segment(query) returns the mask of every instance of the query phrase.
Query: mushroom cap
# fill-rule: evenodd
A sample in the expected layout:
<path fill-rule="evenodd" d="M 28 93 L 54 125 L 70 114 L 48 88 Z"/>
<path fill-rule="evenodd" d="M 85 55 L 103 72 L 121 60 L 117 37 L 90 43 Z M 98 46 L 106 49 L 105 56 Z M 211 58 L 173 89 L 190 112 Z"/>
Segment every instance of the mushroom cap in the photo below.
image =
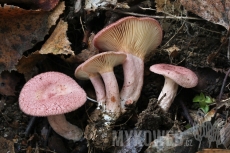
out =
<path fill-rule="evenodd" d="M 117 52 L 109 51 L 110 52 L 106 52 L 98 54 L 90 58 L 86 61 L 82 67 L 83 70 L 89 73 L 104 73 L 113 71 L 113 67 L 118 66 L 116 65 L 123 64 L 125 61 L 127 56 L 126 54 L 121 52 Z"/>
<path fill-rule="evenodd" d="M 89 74 L 82 70 L 82 65 L 79 65 L 75 70 L 75 74 L 74 72 L 75 77 L 81 80 L 88 80 L 89 78 Z"/>
<path fill-rule="evenodd" d="M 198 83 L 198 78 L 194 72 L 189 69 L 185 68 L 186 67 L 172 65 L 168 64 L 155 64 L 150 67 L 150 71 L 154 72 L 154 73 L 162 75 L 171 79 L 177 83 L 179 85 L 185 88 L 190 88 L 195 87 Z"/>
<path fill-rule="evenodd" d="M 47 73 L 42 73 L 34 77 L 27 82 L 22 89 L 19 96 L 19 105 L 21 110 L 25 113 L 34 116 L 46 116 L 62 114 L 75 110 L 83 105 L 86 101 L 86 94 L 84 90 L 79 86 L 75 80 L 68 76 L 62 73 L 58 72 L 45 72 Z"/>
<path fill-rule="evenodd" d="M 86 63 L 83 63 L 77 67 L 74 74 L 77 79 L 83 80 L 87 80 L 91 77 L 95 77 L 99 75 L 98 73 L 89 73 L 83 70 L 82 71 L 82 66 Z"/>
<path fill-rule="evenodd" d="M 139 57 L 139 58 L 144 59 L 147 54 L 148 54 L 159 46 L 162 40 L 162 36 L 163 34 L 162 29 L 158 21 L 152 18 L 145 17 L 139 18 L 131 16 L 123 18 L 112 24 L 103 29 L 95 35 L 94 40 L 94 44 L 99 50 L 104 51 L 112 50 L 113 51 L 120 51 L 132 54 Z"/>

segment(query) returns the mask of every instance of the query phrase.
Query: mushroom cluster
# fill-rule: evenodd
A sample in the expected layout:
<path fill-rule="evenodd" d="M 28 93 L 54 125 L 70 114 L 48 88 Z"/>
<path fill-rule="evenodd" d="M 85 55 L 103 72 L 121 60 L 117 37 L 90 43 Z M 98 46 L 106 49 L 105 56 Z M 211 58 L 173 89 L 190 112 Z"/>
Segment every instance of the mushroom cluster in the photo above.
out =
<path fill-rule="evenodd" d="M 75 76 L 78 78 L 90 78 L 88 76 L 91 75 L 90 79 L 95 89 L 98 102 L 105 109 L 104 114 L 104 119 L 109 122 L 117 119 L 121 114 L 126 112 L 126 106 L 134 104 L 138 100 L 143 84 L 144 62 L 145 57 L 153 52 L 160 44 L 162 40 L 162 29 L 160 25 L 157 20 L 150 18 L 125 17 L 110 25 L 103 29 L 95 35 L 93 42 L 95 47 L 101 51 L 106 53 L 101 53 L 89 59 L 78 67 L 75 72 Z M 119 65 L 117 64 L 122 64 L 124 73 L 124 81 L 123 86 L 120 92 L 118 86 L 114 73 L 111 74 L 113 66 Z M 105 87 L 105 95 L 102 89 L 97 86 L 102 87 L 102 83 L 99 83 L 99 78 L 94 83 L 92 79 L 95 74 L 100 74 L 103 79 Z M 88 74 L 86 77 L 82 77 L 83 71 Z M 101 101 L 102 94 L 106 96 L 105 100 Z"/>
<path fill-rule="evenodd" d="M 98 101 L 98 108 L 91 114 L 89 123 L 85 130 L 85 137 L 89 140 L 93 140 L 95 147 L 104 148 L 108 147 L 112 136 L 112 126 L 121 114 L 126 112 L 126 107 L 130 105 L 135 105 L 135 103 L 139 98 L 143 84 L 144 64 L 145 57 L 153 53 L 155 49 L 159 46 L 162 40 L 162 29 L 157 20 L 150 18 L 125 17 L 106 27 L 96 34 L 93 40 L 94 45 L 99 51 L 104 52 L 96 55 L 90 58 L 75 69 L 75 76 L 80 79 L 90 79 L 95 89 L 96 96 Z M 117 81 L 113 71 L 113 67 L 119 65 L 123 65 L 124 80 L 122 88 L 120 92 Z M 91 131 L 95 131 L 94 135 Z"/>
<path fill-rule="evenodd" d="M 110 51 L 112 52 L 107 52 L 98 54 L 90 58 L 85 62 L 78 67 L 75 71 L 75 77 L 80 78 L 82 73 L 93 74 L 100 74 L 103 80 L 101 84 L 98 77 L 97 81 L 93 82 L 91 78 L 92 85 L 97 88 L 95 88 L 97 100 L 100 100 L 100 97 L 106 97 L 104 102 L 99 101 L 99 105 L 102 105 L 102 108 L 106 108 L 102 110 L 103 112 L 104 119 L 110 123 L 110 121 L 114 121 L 119 117 L 120 113 L 120 102 L 119 89 L 117 81 L 114 73 L 113 70 L 114 67 L 125 62 L 126 58 L 127 57 L 125 53 L 120 53 Z M 100 88 L 97 92 L 98 86 L 100 86 Z M 103 89 L 103 81 L 105 86 Z M 101 91 L 105 91 L 105 93 L 103 92 Z"/>
<path fill-rule="evenodd" d="M 95 90 L 98 106 L 96 110 L 102 114 L 102 119 L 98 122 L 103 121 L 106 128 L 100 128 L 101 133 L 106 134 L 106 130 L 111 129 L 110 125 L 116 121 L 121 114 L 125 113 L 128 105 L 134 105 L 139 98 L 143 84 L 144 64 L 146 56 L 153 54 L 155 49 L 160 45 L 163 35 L 162 29 L 158 21 L 152 18 L 145 17 L 141 18 L 133 17 L 125 17 L 106 27 L 96 34 L 93 41 L 94 45 L 102 52 L 92 57 L 77 67 L 74 74 L 77 79 L 90 80 Z M 19 98 L 19 105 L 22 111 L 29 115 L 36 116 L 47 116 L 49 122 L 52 128 L 60 135 L 67 139 L 77 141 L 82 138 L 83 134 L 81 129 L 67 121 L 64 114 L 75 110 L 83 105 L 86 101 L 86 93 L 71 77 L 59 72 L 48 72 L 37 75 L 26 83 L 21 91 Z M 179 85 L 186 88 L 191 88 L 197 85 L 198 79 L 196 75 L 190 70 L 180 66 L 175 66 L 168 64 L 155 64 L 149 68 L 153 72 L 165 76 L 165 84 L 159 96 L 158 100 L 162 99 L 159 105 L 164 111 L 168 110 L 175 97 Z M 120 92 L 116 77 L 113 71 L 114 67 L 119 65 L 123 65 L 124 79 L 123 85 Z M 99 125 L 91 127 L 98 129 Z"/>
<path fill-rule="evenodd" d="M 103 29 L 95 35 L 94 42 L 95 47 L 102 51 L 109 51 L 107 50 L 126 53 L 127 57 L 123 65 L 124 77 L 124 83 L 120 93 L 121 105 L 121 112 L 125 113 L 127 104 L 128 105 L 134 104 L 139 98 L 140 94 L 143 84 L 144 60 L 146 56 L 152 53 L 160 44 L 162 40 L 162 29 L 158 21 L 152 18 L 145 17 L 141 18 L 134 17 L 130 16 L 132 17 L 127 17 L 123 18 L 112 24 Z"/>

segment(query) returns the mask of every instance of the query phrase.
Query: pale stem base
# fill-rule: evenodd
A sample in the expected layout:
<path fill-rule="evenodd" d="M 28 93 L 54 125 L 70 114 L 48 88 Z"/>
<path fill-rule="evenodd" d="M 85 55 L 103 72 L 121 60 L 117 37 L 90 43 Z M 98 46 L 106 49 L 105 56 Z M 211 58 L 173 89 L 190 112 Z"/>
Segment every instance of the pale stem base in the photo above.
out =
<path fill-rule="evenodd" d="M 83 136 L 83 131 L 79 128 L 76 126 L 72 124 L 67 121 L 64 114 L 60 114 L 62 115 L 55 115 L 49 116 L 47 117 L 50 125 L 56 133 L 57 133 L 61 136 L 69 140 L 79 141 Z"/>
<path fill-rule="evenodd" d="M 141 91 L 143 84 L 144 65 L 144 64 L 143 60 L 131 54 L 127 54 L 127 57 L 125 63 L 123 64 L 124 78 L 124 83 L 120 94 L 121 102 L 121 109 L 123 114 L 126 110 L 125 105 L 129 105 L 132 104 L 138 100 L 140 96 Z"/>
<path fill-rule="evenodd" d="M 119 89 L 118 85 L 114 72 L 105 72 L 107 73 L 102 73 L 101 75 L 103 79 L 105 85 L 106 95 L 106 113 L 110 113 L 115 114 L 116 117 L 119 117 L 120 113 L 120 102 Z"/>
<path fill-rule="evenodd" d="M 98 104 L 98 108 L 97 106 L 98 110 L 101 106 L 104 112 L 105 108 L 105 103 L 106 99 L 105 88 L 104 84 L 100 76 L 101 75 L 96 75 L 98 76 L 90 77 L 90 80 L 95 90 L 97 100 Z"/>
<path fill-rule="evenodd" d="M 173 102 L 176 95 L 177 94 L 178 84 L 174 82 L 174 81 L 167 77 L 165 77 L 165 80 L 163 88 L 158 98 L 159 101 L 164 95 L 164 97 L 161 101 L 159 105 L 162 109 L 163 111 L 167 112 L 169 109 L 172 103 Z"/>

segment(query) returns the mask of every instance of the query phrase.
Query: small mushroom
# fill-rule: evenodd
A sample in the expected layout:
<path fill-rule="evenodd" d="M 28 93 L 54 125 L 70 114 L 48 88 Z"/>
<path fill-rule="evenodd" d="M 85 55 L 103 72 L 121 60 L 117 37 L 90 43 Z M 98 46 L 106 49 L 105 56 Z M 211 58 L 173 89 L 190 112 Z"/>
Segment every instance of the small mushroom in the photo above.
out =
<path fill-rule="evenodd" d="M 144 62 L 145 57 L 151 53 L 155 49 L 159 46 L 162 40 L 162 29 L 160 25 L 156 19 L 146 17 L 142 18 L 133 17 L 127 17 L 123 18 L 112 24 L 106 27 L 96 34 L 94 38 L 94 43 L 95 47 L 102 51 L 107 51 L 109 50 L 122 52 L 127 53 L 127 59 L 123 65 L 124 77 L 124 83 L 120 95 L 122 112 L 125 113 L 125 105 L 129 105 L 135 103 L 139 98 L 140 94 L 143 84 Z"/>
<path fill-rule="evenodd" d="M 194 72 L 184 67 L 171 65 L 169 64 L 155 64 L 150 67 L 150 71 L 151 71 L 157 74 L 163 75 L 165 78 L 164 86 L 163 87 L 158 99 L 159 100 L 163 97 L 159 105 L 162 109 L 163 111 L 167 112 L 177 93 L 178 85 L 179 85 L 185 88 L 191 88 L 195 87 L 198 83 L 198 78 Z"/>
<path fill-rule="evenodd" d="M 76 68 L 75 73 L 75 77 L 81 80 L 85 80 L 90 79 L 91 82 L 95 90 L 96 95 L 97 99 L 98 105 L 97 109 L 100 109 L 101 105 L 103 110 L 106 108 L 104 108 L 106 99 L 105 88 L 104 84 L 99 73 L 89 73 L 91 72 L 87 73 L 87 72 L 82 70 L 82 65 L 83 67 L 84 63 L 80 65 Z"/>
<path fill-rule="evenodd" d="M 113 69 L 116 66 L 124 63 L 126 58 L 126 54 L 124 53 L 110 52 L 104 52 L 106 53 L 101 53 L 94 56 L 90 58 L 86 61 L 85 62 L 82 67 L 82 70 L 87 72 L 88 73 L 100 73 L 104 82 L 105 86 L 106 94 L 106 112 L 108 116 L 104 116 L 106 120 L 110 121 L 112 120 L 116 120 L 117 116 L 118 118 L 120 114 L 120 104 L 119 89 L 118 85 Z"/>
<path fill-rule="evenodd" d="M 83 133 L 81 129 L 67 121 L 64 114 L 75 110 L 83 105 L 86 101 L 86 94 L 84 90 L 77 84 L 75 80 L 66 75 L 62 73 L 56 72 L 45 72 L 47 73 L 42 73 L 34 77 L 27 82 L 22 89 L 19 96 L 19 105 L 21 110 L 25 113 L 29 115 L 36 116 L 47 116 L 49 122 L 54 131 L 63 137 L 67 139 L 77 141 L 81 139 L 83 135 Z"/>

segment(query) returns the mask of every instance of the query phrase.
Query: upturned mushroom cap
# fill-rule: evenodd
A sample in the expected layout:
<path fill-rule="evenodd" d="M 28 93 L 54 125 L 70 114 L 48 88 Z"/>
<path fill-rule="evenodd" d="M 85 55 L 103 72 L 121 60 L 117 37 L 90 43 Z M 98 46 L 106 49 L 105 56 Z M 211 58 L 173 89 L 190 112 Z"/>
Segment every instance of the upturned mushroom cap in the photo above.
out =
<path fill-rule="evenodd" d="M 90 79 L 91 82 L 95 90 L 96 95 L 98 104 L 98 109 L 100 109 L 100 106 L 103 105 L 104 105 L 105 101 L 106 94 L 105 93 L 105 87 L 100 75 L 98 74 L 100 73 L 90 73 L 83 70 L 82 71 L 82 66 L 86 63 L 83 63 L 77 67 L 75 71 L 75 77 L 82 80 L 86 80 Z"/>
<path fill-rule="evenodd" d="M 82 67 L 83 70 L 87 72 L 96 73 L 103 73 L 113 71 L 113 67 L 114 67 L 120 64 L 124 63 L 124 62 L 126 59 L 127 55 L 124 53 L 116 52 L 108 51 L 110 52 L 101 53 L 94 56 L 88 59 Z"/>
<path fill-rule="evenodd" d="M 99 50 L 104 51 L 112 50 L 113 51 L 120 51 L 132 54 L 139 57 L 139 58 L 144 59 L 144 57 L 159 46 L 162 40 L 162 29 L 158 21 L 152 18 L 145 17 L 141 18 L 134 17 L 130 16 L 132 17 L 127 17 L 123 18 L 112 24 L 103 29 L 95 35 L 94 40 L 94 44 Z"/>
<path fill-rule="evenodd" d="M 87 73 L 87 72 L 82 70 L 82 66 L 86 63 L 83 63 L 77 67 L 74 74 L 76 78 L 80 79 L 81 80 L 88 80 L 90 76 L 93 77 L 95 77 L 99 75 L 98 73 Z"/>
<path fill-rule="evenodd" d="M 86 94 L 84 90 L 79 86 L 75 80 L 68 76 L 62 73 L 56 72 L 45 72 L 47 73 L 42 73 L 34 77 L 27 82 L 22 89 L 19 96 L 19 104 L 20 108 L 24 113 L 35 116 L 47 116 L 52 115 L 63 114 L 75 110 L 83 105 L 86 101 Z"/>
<path fill-rule="evenodd" d="M 162 75 L 171 79 L 177 83 L 179 85 L 185 88 L 191 88 L 196 86 L 198 82 L 198 78 L 194 72 L 189 69 L 188 69 L 184 67 L 178 66 L 167 64 L 155 64 L 150 67 L 150 71 L 154 72 L 154 73 Z"/>

